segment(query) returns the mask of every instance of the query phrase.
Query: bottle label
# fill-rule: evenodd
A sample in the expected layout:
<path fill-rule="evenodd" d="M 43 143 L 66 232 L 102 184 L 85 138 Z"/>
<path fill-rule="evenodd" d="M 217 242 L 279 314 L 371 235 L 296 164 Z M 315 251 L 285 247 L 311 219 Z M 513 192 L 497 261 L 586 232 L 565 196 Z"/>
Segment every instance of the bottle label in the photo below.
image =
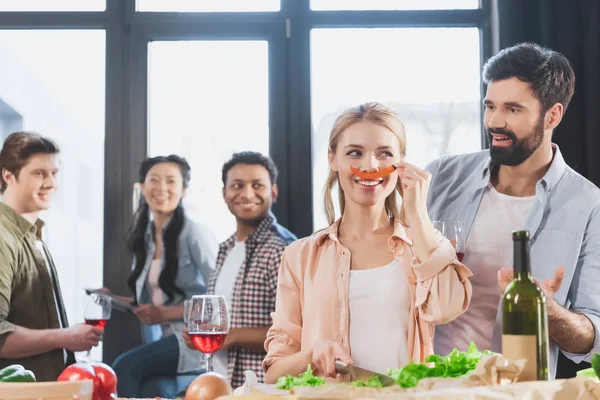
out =
<path fill-rule="evenodd" d="M 502 354 L 511 361 L 525 360 L 524 368 L 519 377 L 518 381 L 537 381 L 537 339 L 536 335 L 516 335 L 504 334 L 502 337 Z"/>

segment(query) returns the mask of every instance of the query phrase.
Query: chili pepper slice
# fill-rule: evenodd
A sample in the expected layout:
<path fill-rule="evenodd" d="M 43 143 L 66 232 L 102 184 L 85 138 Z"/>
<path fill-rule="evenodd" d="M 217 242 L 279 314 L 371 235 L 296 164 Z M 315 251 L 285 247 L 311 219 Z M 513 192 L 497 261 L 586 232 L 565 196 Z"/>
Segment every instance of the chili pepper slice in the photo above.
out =
<path fill-rule="evenodd" d="M 395 171 L 397 167 L 395 165 L 391 165 L 387 167 L 375 172 L 364 172 L 359 170 L 352 166 L 350 166 L 352 173 L 360 178 L 365 179 L 378 179 L 390 174 Z"/>

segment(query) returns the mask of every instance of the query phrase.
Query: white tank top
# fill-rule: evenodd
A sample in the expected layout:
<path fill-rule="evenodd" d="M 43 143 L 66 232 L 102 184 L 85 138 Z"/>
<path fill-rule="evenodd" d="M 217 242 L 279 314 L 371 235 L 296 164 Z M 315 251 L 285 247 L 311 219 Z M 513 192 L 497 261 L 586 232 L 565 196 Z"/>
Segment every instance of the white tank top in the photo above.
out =
<path fill-rule="evenodd" d="M 158 306 L 163 305 L 163 292 L 160 287 L 158 282 L 161 271 L 160 264 L 161 263 L 160 259 L 153 259 L 150 268 L 148 275 L 148 280 L 149 290 L 151 297 L 153 305 Z"/>
<path fill-rule="evenodd" d="M 470 279 L 472 286 L 472 300 L 466 312 L 455 320 L 447 324 L 437 326 L 434 342 L 434 349 L 436 354 L 446 355 L 455 347 L 462 352 L 466 350 L 472 340 L 481 351 L 486 350 L 501 351 L 491 344 L 501 295 L 497 280 L 498 270 L 503 267 L 511 267 L 513 263 L 513 252 L 512 231 L 523 229 L 528 215 L 535 200 L 535 196 L 527 197 L 515 197 L 502 194 L 489 184 L 484 193 L 465 246 L 465 254 L 463 262 L 474 274 Z"/>
<path fill-rule="evenodd" d="M 161 266 L 160 268 L 161 260 L 159 259 L 153 259 L 151 265 L 150 270 L 148 274 L 148 283 L 149 291 L 151 296 L 152 304 L 158 307 L 164 305 L 164 293 L 160 287 L 158 283 L 161 271 Z M 162 337 L 168 337 L 173 333 L 169 322 L 168 321 L 161 324 L 162 332 L 163 333 Z"/>
<path fill-rule="evenodd" d="M 397 369 L 408 363 L 407 348 L 408 323 L 410 315 L 411 301 L 406 275 L 398 261 L 394 261 L 388 265 L 373 269 L 351 271 L 349 289 L 350 333 L 349 337 L 352 361 L 355 366 L 384 374 L 390 368 Z"/>

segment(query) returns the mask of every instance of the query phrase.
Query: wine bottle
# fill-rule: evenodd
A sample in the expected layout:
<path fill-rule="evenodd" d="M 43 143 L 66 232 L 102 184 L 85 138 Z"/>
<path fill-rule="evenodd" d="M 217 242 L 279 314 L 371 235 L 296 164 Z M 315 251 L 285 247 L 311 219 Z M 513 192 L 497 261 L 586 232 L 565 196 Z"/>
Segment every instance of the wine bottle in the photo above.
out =
<path fill-rule="evenodd" d="M 546 300 L 545 294 L 533 279 L 530 266 L 530 239 L 528 231 L 513 231 L 514 267 L 514 279 L 507 287 L 502 300 L 502 353 L 510 360 L 518 360 L 522 359 L 526 361 L 524 369 L 518 381 L 548 380 L 548 361 L 549 357 Z"/>

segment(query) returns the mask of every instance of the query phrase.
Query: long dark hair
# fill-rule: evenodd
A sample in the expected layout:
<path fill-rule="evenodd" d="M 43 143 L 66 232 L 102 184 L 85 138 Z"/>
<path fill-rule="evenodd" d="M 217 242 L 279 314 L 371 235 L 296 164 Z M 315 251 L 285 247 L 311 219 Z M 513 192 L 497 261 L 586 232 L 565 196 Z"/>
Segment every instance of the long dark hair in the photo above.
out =
<path fill-rule="evenodd" d="M 158 283 L 160 288 L 168 298 L 167 304 L 172 302 L 175 293 L 183 296 L 184 292 L 174 283 L 178 270 L 178 239 L 185 221 L 185 212 L 181 201 L 180 201 L 164 231 L 163 236 L 165 265 L 160 274 Z M 142 194 L 131 226 L 127 233 L 126 241 L 128 247 L 135 256 L 135 267 L 128 280 L 128 286 L 135 293 L 137 280 L 141 274 L 147 259 L 145 236 L 149 221 L 149 207 Z M 173 163 L 179 165 L 182 175 L 183 187 L 188 188 L 191 177 L 191 169 L 185 158 L 175 155 L 147 158 L 140 164 L 138 183 L 145 183 L 146 176 L 152 167 L 161 163 Z M 151 229 L 154 238 L 155 230 Z"/>

